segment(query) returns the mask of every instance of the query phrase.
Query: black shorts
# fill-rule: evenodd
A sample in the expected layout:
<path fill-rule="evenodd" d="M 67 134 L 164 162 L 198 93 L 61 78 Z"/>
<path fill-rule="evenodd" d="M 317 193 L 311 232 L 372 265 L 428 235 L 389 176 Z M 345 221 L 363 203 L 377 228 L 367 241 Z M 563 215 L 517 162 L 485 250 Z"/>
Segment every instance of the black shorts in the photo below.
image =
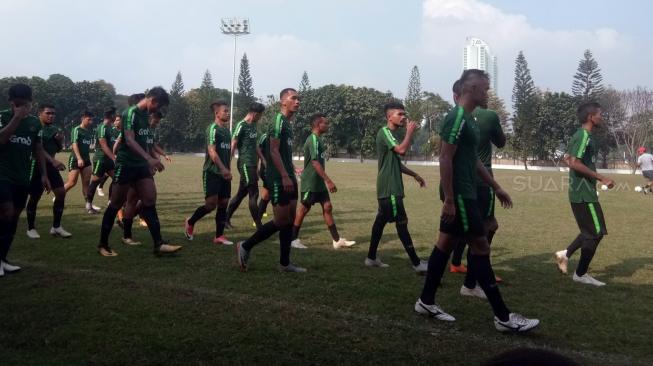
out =
<path fill-rule="evenodd" d="M 115 165 L 113 161 L 111 159 L 107 158 L 102 158 L 104 159 L 99 159 L 94 162 L 92 175 L 99 177 L 104 177 L 107 173 L 115 170 Z"/>
<path fill-rule="evenodd" d="M 131 185 L 140 180 L 145 179 L 153 179 L 153 175 L 151 170 L 149 166 L 130 167 L 126 167 L 120 164 L 117 164 L 115 169 L 114 178 L 114 182 L 119 185 L 124 185 L 128 184 Z"/>
<path fill-rule="evenodd" d="M 80 169 L 77 164 L 77 160 L 73 153 L 69 156 L 68 163 L 68 170 L 70 171 L 74 170 L 78 170 Z M 84 160 L 84 166 L 83 168 L 89 167 L 92 165 L 90 160 Z"/>
<path fill-rule="evenodd" d="M 481 213 L 479 204 L 476 200 L 470 199 L 463 199 L 462 196 L 457 196 L 455 200 L 456 215 L 454 221 L 450 223 L 447 223 L 441 220 L 440 223 L 440 232 L 446 233 L 460 237 L 470 236 L 475 237 L 486 237 L 486 232 L 484 222 L 484 218 Z"/>
<path fill-rule="evenodd" d="M 43 185 L 41 181 L 41 175 L 40 171 L 36 166 L 35 161 L 32 164 L 32 170 L 30 175 L 30 179 L 29 194 L 34 197 L 41 196 L 44 190 Z M 48 163 L 46 164 L 47 176 L 52 190 L 63 187 L 64 183 L 60 173 L 55 167 Z"/>
<path fill-rule="evenodd" d="M 573 213 L 581 233 L 589 238 L 598 239 L 602 236 L 608 234 L 602 209 L 598 202 L 590 203 L 585 202 L 581 203 L 571 203 L 572 211 Z"/>
<path fill-rule="evenodd" d="M 407 217 L 403 202 L 403 197 L 397 197 L 399 196 L 392 196 L 378 199 L 378 209 L 377 216 L 381 216 L 387 222 L 407 222 Z"/>
<path fill-rule="evenodd" d="M 273 206 L 279 205 L 282 206 L 288 205 L 292 201 L 296 201 L 298 196 L 298 185 L 296 180 L 291 178 L 291 180 L 293 183 L 293 188 L 292 192 L 287 192 L 283 189 L 283 185 L 281 181 L 277 181 L 271 182 L 271 202 Z"/>
<path fill-rule="evenodd" d="M 648 180 L 653 181 L 653 170 L 645 170 L 647 171 L 642 171 L 643 176 L 648 179 Z"/>
<path fill-rule="evenodd" d="M 324 203 L 330 201 L 330 196 L 328 191 L 318 192 L 312 192 L 306 191 L 308 192 L 302 192 L 301 197 L 301 202 L 304 206 L 309 207 L 317 203 L 323 204 Z"/>
<path fill-rule="evenodd" d="M 231 182 L 226 180 L 220 175 L 207 171 L 203 171 L 203 186 L 205 197 L 206 198 L 213 196 L 218 196 L 219 199 L 228 199 L 231 195 Z"/>
<path fill-rule="evenodd" d="M 258 176 L 257 169 L 256 165 L 251 165 L 244 164 L 238 165 L 238 169 L 240 176 L 240 186 L 249 186 L 253 185 L 258 187 Z"/>
<path fill-rule="evenodd" d="M 0 180 L 0 203 L 4 203 L 11 202 L 13 203 L 14 210 L 22 210 L 25 206 L 27 200 L 28 192 L 28 186 L 24 185 L 18 185 L 8 181 L 4 180 Z"/>
<path fill-rule="evenodd" d="M 493 188 L 489 186 L 485 185 L 478 185 L 477 188 L 477 202 L 482 218 L 486 219 L 490 219 L 494 217 L 495 207 L 495 193 Z"/>

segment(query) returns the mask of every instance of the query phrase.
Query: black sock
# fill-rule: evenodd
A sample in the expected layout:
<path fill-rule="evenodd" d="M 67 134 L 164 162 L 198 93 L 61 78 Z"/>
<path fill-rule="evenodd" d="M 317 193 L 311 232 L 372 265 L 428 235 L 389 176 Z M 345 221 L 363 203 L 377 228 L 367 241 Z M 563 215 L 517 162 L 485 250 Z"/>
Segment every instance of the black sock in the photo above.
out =
<path fill-rule="evenodd" d="M 569 258 L 579 249 L 580 249 L 583 244 L 585 237 L 581 234 L 579 234 L 572 242 L 567 248 L 566 253 L 566 257 Z"/>
<path fill-rule="evenodd" d="M 398 235 L 407 254 L 409 255 L 411 263 L 415 266 L 420 265 L 420 259 L 417 255 L 408 229 L 407 223 L 396 223 L 396 228 Z"/>
<path fill-rule="evenodd" d="M 146 222 L 151 235 L 154 242 L 155 247 L 158 247 L 161 243 L 162 239 L 160 231 L 160 224 L 155 206 L 154 206 L 143 207 L 140 215 Z"/>
<path fill-rule="evenodd" d="M 460 266 L 462 262 L 462 255 L 464 254 L 465 246 L 466 248 L 466 243 L 462 241 L 457 244 L 457 245 L 454 249 L 451 259 L 451 264 L 455 266 Z"/>
<path fill-rule="evenodd" d="M 35 228 L 36 211 L 37 209 L 38 199 L 40 199 L 40 197 L 36 197 L 30 196 L 30 197 L 26 206 L 26 213 L 28 225 L 28 230 L 36 229 Z"/>
<path fill-rule="evenodd" d="M 582 276 L 586 274 L 588 270 L 590 263 L 592 260 L 599 243 L 601 239 L 586 239 L 583 243 L 581 250 L 581 255 L 575 272 L 577 276 Z"/>
<path fill-rule="evenodd" d="M 495 316 L 502 321 L 508 321 L 510 312 L 502 298 L 498 287 L 495 280 L 495 276 L 491 265 L 489 255 L 485 255 L 481 256 L 472 254 L 469 258 L 471 261 L 469 268 L 475 272 L 475 276 L 478 282 L 485 294 L 492 307 Z"/>
<path fill-rule="evenodd" d="M 470 250 L 468 249 L 466 258 L 467 260 L 467 273 L 465 274 L 464 285 L 466 288 L 471 289 L 475 288 L 477 283 L 476 276 L 475 272 L 473 268 L 471 268 L 473 260 L 471 257 L 472 255 Z"/>
<path fill-rule="evenodd" d="M 132 232 L 133 222 L 133 218 L 124 218 L 124 216 L 122 221 L 123 225 L 123 238 L 132 238 L 133 236 Z"/>
<path fill-rule="evenodd" d="M 275 225 L 273 221 L 269 221 L 261 226 L 261 228 L 256 230 L 256 232 L 249 238 L 243 242 L 241 246 L 246 250 L 249 251 L 257 244 L 267 239 L 279 230 Z"/>
<path fill-rule="evenodd" d="M 488 231 L 487 237 L 488 245 L 490 246 L 492 245 L 493 237 L 495 236 L 496 232 L 497 231 Z"/>
<path fill-rule="evenodd" d="M 266 211 L 269 201 L 269 200 L 260 199 L 258 206 L 258 212 L 259 218 L 262 218 Z"/>
<path fill-rule="evenodd" d="M 257 203 L 258 199 L 258 188 L 252 186 L 249 191 L 249 201 L 248 203 L 250 214 L 252 217 L 257 228 L 262 225 L 259 212 Z"/>
<path fill-rule="evenodd" d="M 296 240 L 298 238 L 299 232 L 301 227 L 299 226 L 293 225 L 292 228 L 292 240 Z"/>
<path fill-rule="evenodd" d="M 216 238 L 219 237 L 223 236 L 226 222 L 227 214 L 227 208 L 225 207 L 218 207 L 217 210 L 215 218 L 216 232 Z"/>
<path fill-rule="evenodd" d="M 226 212 L 227 213 L 226 217 L 229 222 L 234 213 L 237 209 L 244 198 L 247 194 L 248 193 L 246 187 L 244 187 L 240 186 L 239 189 L 236 194 L 230 201 L 228 205 L 228 208 Z"/>
<path fill-rule="evenodd" d="M 206 210 L 205 206 L 203 205 L 197 208 L 193 214 L 188 220 L 189 225 L 193 225 L 211 211 Z"/>
<path fill-rule="evenodd" d="M 373 224 L 370 242 L 370 246 L 368 252 L 368 258 L 373 260 L 376 259 L 376 255 L 379 243 L 381 239 L 386 222 L 381 215 L 377 215 Z"/>
<path fill-rule="evenodd" d="M 449 259 L 449 254 L 442 251 L 439 248 L 435 247 L 430 256 L 428 262 L 428 268 L 424 285 L 420 298 L 423 303 L 429 305 L 433 305 L 435 302 L 435 294 L 443 276 Z"/>
<path fill-rule="evenodd" d="M 114 181 L 112 178 L 112 181 L 109 186 L 109 199 L 111 199 L 113 187 L 114 187 Z"/>
<path fill-rule="evenodd" d="M 113 227 L 114 223 L 118 210 L 119 209 L 112 207 L 114 206 L 109 206 L 105 211 L 103 216 L 101 228 L 100 245 L 108 248 L 108 239 L 111 231 Z"/>
<path fill-rule="evenodd" d="M 55 228 L 59 228 L 61 225 L 61 221 L 64 209 L 64 199 L 59 199 L 55 198 L 55 200 L 53 204 L 53 222 L 52 227 Z"/>
<path fill-rule="evenodd" d="M 100 178 L 98 186 L 101 189 L 103 189 L 105 183 L 109 177 L 108 175 L 105 175 L 101 178 Z"/>
<path fill-rule="evenodd" d="M 98 185 L 99 185 L 100 181 L 98 180 L 96 181 L 91 181 L 88 188 L 86 200 L 88 201 L 86 202 L 92 203 L 94 198 L 95 193 Z"/>
<path fill-rule="evenodd" d="M 333 241 L 337 241 L 336 242 L 340 240 L 340 236 L 336 227 L 336 226 L 335 222 L 333 225 L 328 226 L 328 229 L 332 237 Z"/>
<path fill-rule="evenodd" d="M 6 260 L 7 256 L 12 244 L 14 236 L 14 231 L 12 228 L 13 224 L 13 220 L 0 220 L 0 260 Z"/>
<path fill-rule="evenodd" d="M 279 230 L 280 250 L 280 264 L 283 266 L 288 266 L 290 263 L 290 256 L 292 236 L 292 225 L 287 225 Z"/>

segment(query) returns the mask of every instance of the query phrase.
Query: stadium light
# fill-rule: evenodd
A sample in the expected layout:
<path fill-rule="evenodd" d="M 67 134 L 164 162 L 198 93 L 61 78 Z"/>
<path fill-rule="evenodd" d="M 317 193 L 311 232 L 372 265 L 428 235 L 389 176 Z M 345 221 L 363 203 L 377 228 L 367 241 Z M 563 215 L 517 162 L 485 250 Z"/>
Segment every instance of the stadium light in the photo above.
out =
<path fill-rule="evenodd" d="M 232 130 L 233 118 L 234 92 L 235 88 L 236 64 L 237 40 L 238 36 L 245 35 L 250 33 L 250 24 L 249 19 L 245 18 L 222 18 L 220 27 L 223 34 L 228 35 L 234 35 L 234 44 L 233 67 L 230 113 L 230 130 Z"/>

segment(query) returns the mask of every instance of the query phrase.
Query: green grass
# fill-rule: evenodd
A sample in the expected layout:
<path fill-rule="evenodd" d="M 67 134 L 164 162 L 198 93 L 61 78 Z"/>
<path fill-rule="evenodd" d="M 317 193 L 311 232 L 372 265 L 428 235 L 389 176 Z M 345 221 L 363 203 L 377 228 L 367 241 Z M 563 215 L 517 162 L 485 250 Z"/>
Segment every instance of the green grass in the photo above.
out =
<path fill-rule="evenodd" d="M 588 365 L 643 365 L 652 363 L 650 309 L 653 302 L 653 258 L 649 214 L 653 199 L 629 191 L 607 192 L 600 195 L 610 234 L 602 241 L 590 271 L 609 285 L 601 289 L 578 285 L 556 271 L 551 253 L 565 247 L 578 233 L 564 190 L 560 188 L 564 173 L 496 171 L 497 179 L 512 194 L 516 205 L 511 211 L 496 209 L 500 226 L 493 248 L 494 270 L 505 279 L 500 289 L 511 309 L 541 319 L 541 327 L 528 335 L 506 335 L 495 332 L 488 303 L 458 296 L 462 275 L 446 273 L 437 301 L 458 319 L 453 325 L 417 316 L 412 309 L 424 279 L 414 274 L 392 225 L 387 225 L 378 255 L 392 267 L 374 270 L 362 266 L 376 209 L 375 188 L 376 164 L 328 163 L 327 168 L 340 190 L 332 196 L 337 224 L 342 235 L 359 243 L 352 250 L 334 251 L 319 212 L 310 212 L 300 235 L 309 250 L 292 252 L 292 260 L 310 270 L 305 275 L 278 274 L 278 240 L 270 240 L 254 249 L 248 274 L 238 272 L 233 248 L 212 245 L 213 215 L 197 223 L 195 241 L 185 242 L 181 223 L 204 200 L 201 191 L 201 157 L 176 156 L 165 172 L 156 176 L 159 193 L 157 205 L 164 237 L 185 245 L 184 250 L 174 258 L 154 258 L 147 230 L 135 228 L 135 236 L 146 244 L 131 248 L 119 243 L 120 231 L 114 228 L 110 242 L 120 255 L 115 258 L 102 258 L 95 252 L 101 218 L 84 213 L 79 185 L 70 192 L 62 225 L 75 235 L 70 240 L 48 238 L 52 203 L 47 195 L 41 201 L 36 224 L 43 239 L 27 240 L 22 219 L 10 258 L 25 267 L 21 273 L 0 278 L 0 358 L 5 365 L 142 364 L 426 364 L 471 365 L 502 351 L 522 346 L 552 349 Z M 426 259 L 437 236 L 440 203 L 437 198 L 438 170 L 433 167 L 413 167 L 429 182 L 426 189 L 419 189 L 413 180 L 405 178 L 409 227 L 419 254 Z M 229 238 L 242 241 L 253 231 L 245 201 L 237 212 Z M 640 183 L 641 176 L 613 176 L 618 182 Z M 531 179 L 531 189 L 522 190 L 524 179 Z"/>

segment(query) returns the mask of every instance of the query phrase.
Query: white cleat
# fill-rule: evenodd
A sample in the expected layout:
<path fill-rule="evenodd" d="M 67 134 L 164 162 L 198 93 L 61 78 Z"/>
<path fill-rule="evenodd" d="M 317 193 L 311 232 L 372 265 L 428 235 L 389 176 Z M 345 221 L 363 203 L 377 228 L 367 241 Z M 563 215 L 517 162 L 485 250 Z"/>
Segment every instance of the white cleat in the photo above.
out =
<path fill-rule="evenodd" d="M 412 266 L 416 273 L 417 272 L 419 274 L 425 274 L 428 270 L 428 262 L 423 260 L 421 260 L 419 264 L 415 266 Z"/>
<path fill-rule="evenodd" d="M 287 266 L 279 266 L 279 270 L 280 272 L 293 273 L 303 273 L 307 272 L 307 269 L 296 265 L 293 263 L 289 263 L 289 265 Z"/>
<path fill-rule="evenodd" d="M 351 247 L 356 244 L 356 242 L 347 240 L 345 238 L 341 238 L 337 241 L 333 241 L 333 248 L 336 249 L 347 248 Z"/>
<path fill-rule="evenodd" d="M 365 266 L 370 267 L 385 268 L 389 267 L 389 265 L 385 263 L 383 263 L 378 257 L 375 259 L 366 258 L 364 262 Z"/>
<path fill-rule="evenodd" d="M 87 213 L 91 214 L 95 214 L 100 213 L 100 207 L 90 204 L 92 203 L 87 202 L 85 206 Z"/>
<path fill-rule="evenodd" d="M 415 304 L 414 309 L 417 313 L 438 319 L 439 320 L 451 322 L 455 321 L 455 318 L 449 314 L 444 312 L 441 308 L 436 305 L 428 305 L 423 303 L 419 298 Z"/>
<path fill-rule="evenodd" d="M 466 296 L 475 297 L 482 299 L 487 299 L 487 298 L 483 290 L 479 286 L 473 287 L 475 288 L 470 289 L 463 285 L 462 287 L 461 285 L 460 293 L 462 296 Z"/>
<path fill-rule="evenodd" d="M 14 265 L 11 264 L 5 261 L 0 261 L 0 266 L 4 272 L 5 273 L 11 273 L 16 272 L 21 270 L 21 267 Z"/>
<path fill-rule="evenodd" d="M 495 315 L 494 320 L 495 328 L 501 332 L 525 332 L 531 330 L 539 325 L 539 319 L 530 319 L 516 313 L 510 313 L 508 321 L 502 322 Z"/>
<path fill-rule="evenodd" d="M 562 251 L 557 251 L 555 254 L 555 258 L 557 265 L 559 271 L 563 274 L 567 274 L 568 272 L 568 264 L 567 251 L 565 250 L 560 250 Z"/>
<path fill-rule="evenodd" d="M 306 249 L 309 248 L 302 243 L 301 243 L 300 239 L 296 239 L 291 242 L 291 247 L 297 249 Z"/>
<path fill-rule="evenodd" d="M 39 239 L 40 237 L 39 233 L 35 230 L 37 229 L 31 229 L 26 232 L 27 236 L 31 239 Z"/>
<path fill-rule="evenodd" d="M 50 235 L 54 236 L 58 236 L 62 238 L 68 238 L 72 236 L 73 235 L 62 228 L 64 227 L 60 226 L 56 228 L 52 227 L 50 230 Z"/>
<path fill-rule="evenodd" d="M 101 187 L 97 187 L 96 191 L 98 196 L 103 197 L 105 196 L 105 194 L 102 188 Z"/>
<path fill-rule="evenodd" d="M 575 272 L 572 278 L 574 280 L 573 281 L 581 283 L 595 286 L 599 287 L 604 286 L 607 284 L 598 280 L 597 280 L 588 274 L 587 273 L 582 276 L 578 276 Z"/>

